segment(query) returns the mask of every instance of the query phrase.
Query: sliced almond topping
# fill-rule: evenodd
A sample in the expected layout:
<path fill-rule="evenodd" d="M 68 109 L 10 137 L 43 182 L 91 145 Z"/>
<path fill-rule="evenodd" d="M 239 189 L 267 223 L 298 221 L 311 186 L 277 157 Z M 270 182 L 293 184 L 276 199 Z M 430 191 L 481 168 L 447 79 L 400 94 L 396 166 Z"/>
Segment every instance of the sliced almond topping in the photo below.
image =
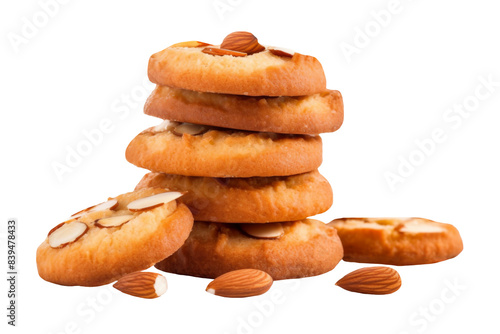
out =
<path fill-rule="evenodd" d="M 129 203 L 127 207 L 130 211 L 134 212 L 148 210 L 158 207 L 164 204 L 175 200 L 183 195 L 185 193 L 175 192 L 166 192 L 138 199 Z"/>
<path fill-rule="evenodd" d="M 104 202 L 95 206 L 88 211 L 90 212 L 94 212 L 108 210 L 113 210 L 118 206 L 118 202 L 116 199 L 112 199 L 105 202 Z"/>
<path fill-rule="evenodd" d="M 170 130 L 176 127 L 180 123 L 168 120 L 164 120 L 163 122 L 158 125 L 154 127 L 153 127 L 151 131 L 154 133 L 156 133 Z"/>
<path fill-rule="evenodd" d="M 160 274 L 151 272 L 135 272 L 126 275 L 119 279 L 113 286 L 115 288 L 124 293 L 137 297 L 150 299 L 159 297 L 167 291 L 168 287 L 166 278 Z"/>
<path fill-rule="evenodd" d="M 382 225 L 388 225 L 388 226 L 397 224 L 397 221 L 403 220 L 405 218 L 394 218 L 389 217 L 385 218 L 375 218 L 371 219 L 377 224 Z M 369 219 L 368 221 L 370 221 Z"/>
<path fill-rule="evenodd" d="M 171 45 L 170 48 L 177 47 L 190 47 L 188 48 L 207 46 L 212 44 L 210 44 L 198 41 L 185 41 L 187 42 L 182 42 Z"/>
<path fill-rule="evenodd" d="M 217 48 L 212 47 L 208 47 L 204 49 L 203 48 L 202 52 L 208 54 L 218 56 L 224 56 L 228 55 L 238 57 L 243 57 L 247 55 L 246 53 L 242 52 L 235 51 Z"/>
<path fill-rule="evenodd" d="M 177 135 L 178 136 L 182 136 L 183 134 L 196 135 L 204 133 L 208 131 L 208 127 L 207 127 L 203 125 L 190 123 L 181 123 L 177 125 L 172 129 L 173 134 Z"/>
<path fill-rule="evenodd" d="M 402 224 L 398 229 L 398 231 L 402 233 L 416 234 L 423 233 L 440 233 L 445 231 L 444 229 L 437 225 L 433 224 L 423 221 L 413 221 Z"/>
<path fill-rule="evenodd" d="M 134 215 L 121 215 L 119 216 L 115 216 L 104 218 L 99 219 L 95 221 L 95 225 L 102 228 L 118 227 L 128 222 L 134 218 Z"/>
<path fill-rule="evenodd" d="M 242 52 L 249 55 L 260 52 L 265 50 L 265 47 L 259 44 L 257 38 L 251 33 L 243 31 L 238 31 L 230 34 L 226 36 L 220 47 L 224 49 Z"/>
<path fill-rule="evenodd" d="M 70 216 L 69 220 L 70 219 L 76 219 L 80 217 L 84 214 L 89 210 L 95 206 L 90 206 L 92 207 L 89 207 L 85 209 L 79 211 Z"/>
<path fill-rule="evenodd" d="M 293 51 L 288 49 L 275 47 L 268 47 L 268 50 L 273 54 L 277 56 L 284 57 L 294 57 L 292 56 L 296 53 Z"/>
<path fill-rule="evenodd" d="M 262 294 L 268 291 L 273 284 L 273 280 L 270 275 L 263 271 L 255 269 L 240 269 L 242 270 L 237 270 L 226 273 L 218 277 L 208 284 L 206 291 L 215 295 L 226 297 L 237 298 L 254 296 Z"/>
<path fill-rule="evenodd" d="M 84 223 L 77 221 L 73 221 L 69 223 L 62 223 L 58 225 L 49 232 L 48 237 L 48 241 L 49 245 L 53 248 L 60 248 L 78 240 L 81 236 L 85 234 L 89 227 Z"/>
<path fill-rule="evenodd" d="M 262 224 L 249 223 L 245 224 L 239 224 L 241 229 L 247 234 L 251 236 L 256 238 L 267 239 L 273 239 L 280 238 L 284 233 L 284 229 L 280 223 L 268 223 Z"/>
<path fill-rule="evenodd" d="M 76 219 L 82 216 L 87 213 L 92 212 L 103 211 L 108 209 L 112 210 L 116 208 L 118 206 L 118 202 L 116 199 L 112 199 L 107 201 L 90 207 L 86 209 L 80 211 L 72 215 L 70 218 Z"/>

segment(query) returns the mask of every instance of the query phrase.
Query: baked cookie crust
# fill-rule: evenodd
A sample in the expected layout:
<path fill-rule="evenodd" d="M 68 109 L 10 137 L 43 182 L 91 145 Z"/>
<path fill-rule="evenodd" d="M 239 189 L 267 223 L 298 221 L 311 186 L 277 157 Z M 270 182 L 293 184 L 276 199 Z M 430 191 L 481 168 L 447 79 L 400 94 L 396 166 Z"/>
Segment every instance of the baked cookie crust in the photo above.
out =
<path fill-rule="evenodd" d="M 166 191 L 165 189 L 147 188 L 137 191 L 117 196 L 118 206 L 113 210 L 109 209 L 95 212 L 89 212 L 76 219 L 72 219 L 64 223 L 69 223 L 76 220 L 86 224 L 88 228 L 87 232 L 74 242 L 60 248 L 50 247 L 48 238 L 37 248 L 36 261 L 40 277 L 47 281 L 58 284 L 65 285 L 97 286 L 113 282 L 125 274 L 146 269 L 175 252 L 186 240 L 191 230 L 193 223 L 192 214 L 184 204 L 174 201 L 146 211 L 132 213 L 126 208 L 129 202 Z M 96 220 L 101 218 L 125 215 L 134 215 L 133 219 L 119 227 L 101 228 L 96 225 Z"/>
<path fill-rule="evenodd" d="M 320 136 L 298 135 L 287 135 L 214 129 L 212 128 L 203 134 L 191 135 L 186 133 L 179 135 L 168 129 L 156 132 L 153 127 L 137 135 L 128 146 L 126 152 L 126 159 L 134 165 L 148 169 L 152 171 L 191 176 L 224 177 L 260 177 L 293 175 L 308 172 L 316 169 L 322 164 L 322 142 Z"/>
<path fill-rule="evenodd" d="M 148 74 L 150 81 L 159 85 L 204 92 L 257 96 L 299 96 L 315 94 L 326 90 L 326 80 L 323 69 L 319 61 L 314 57 L 296 53 L 291 57 L 283 57 L 277 56 L 267 50 L 242 57 L 237 57 L 229 55 L 217 56 L 201 52 L 206 47 L 170 47 L 154 54 L 150 58 L 148 68 Z"/>
<path fill-rule="evenodd" d="M 254 97 L 237 95 L 206 93 L 162 86 L 157 86 L 148 99 L 144 108 L 144 114 L 180 122 L 187 122 L 242 130 L 294 134 L 317 134 L 336 131 L 342 126 L 344 113 L 342 96 L 339 91 L 329 90 L 311 95 L 296 97 Z"/>
<path fill-rule="evenodd" d="M 336 266 L 343 256 L 342 245 L 335 229 L 319 221 L 311 219 L 282 223 L 284 233 L 279 239 L 261 239 L 248 236 L 237 225 L 231 224 L 200 222 L 195 222 L 192 232 L 186 242 L 176 253 L 155 265 L 160 270 L 179 274 L 210 278 L 215 278 L 229 271 L 248 268 L 258 269 L 267 272 L 275 280 L 305 277 L 319 275 L 331 270 Z"/>
<path fill-rule="evenodd" d="M 434 263 L 455 257 L 463 250 L 463 244 L 459 232 L 453 225 L 441 223 L 421 218 L 339 218 L 328 224 L 336 228 L 344 246 L 344 260 L 353 262 L 372 263 L 396 265 L 408 265 Z"/>
<path fill-rule="evenodd" d="M 160 187 L 175 191 L 188 192 L 178 200 L 188 206 L 192 212 L 195 220 L 204 221 L 234 223 L 262 223 L 300 220 L 324 212 L 331 207 L 333 199 L 332 189 L 329 182 L 317 170 L 310 172 L 292 176 L 241 178 L 223 178 L 193 177 L 160 173 L 147 173 L 138 184 L 136 190 L 149 187 Z"/>

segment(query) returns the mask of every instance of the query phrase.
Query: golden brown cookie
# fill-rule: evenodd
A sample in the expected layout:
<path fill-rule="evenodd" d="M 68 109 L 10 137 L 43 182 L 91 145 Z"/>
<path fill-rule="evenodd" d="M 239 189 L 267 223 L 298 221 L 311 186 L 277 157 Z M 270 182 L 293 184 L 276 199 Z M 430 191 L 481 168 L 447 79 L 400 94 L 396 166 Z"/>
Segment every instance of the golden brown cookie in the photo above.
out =
<path fill-rule="evenodd" d="M 463 245 L 459 232 L 453 225 L 435 222 L 431 220 L 420 218 L 343 218 L 333 220 L 329 225 L 336 228 L 344 246 L 344 260 L 354 262 L 388 264 L 395 265 L 408 265 L 434 263 L 455 257 L 462 251 Z"/>
<path fill-rule="evenodd" d="M 240 34 L 241 43 L 223 43 L 219 45 L 210 45 L 198 42 L 187 42 L 179 43 L 154 54 L 150 58 L 148 68 L 148 76 L 152 82 L 160 85 L 197 91 L 230 94 L 257 96 L 298 96 L 316 94 L 326 90 L 326 79 L 320 62 L 315 57 L 295 53 L 291 51 L 285 52 L 272 47 L 259 47 L 256 52 L 252 53 L 247 46 L 253 42 L 249 35 Z"/>
<path fill-rule="evenodd" d="M 293 175 L 303 173 L 317 169 L 322 161 L 322 144 L 320 136 L 298 135 L 283 135 L 271 133 L 264 133 L 237 131 L 225 129 L 217 129 L 189 123 L 175 123 L 166 121 L 158 126 L 147 129 L 133 139 L 126 150 L 126 159 L 135 165 L 152 171 L 191 176 L 226 177 L 258 177 Z"/>
<path fill-rule="evenodd" d="M 161 187 L 176 191 L 187 192 L 179 200 L 188 206 L 192 212 L 195 220 L 203 221 L 222 222 L 262 223 L 300 220 L 323 212 L 329 209 L 334 198 L 329 182 L 316 170 L 311 172 L 291 176 L 240 178 L 223 178 L 193 177 L 160 173 L 147 173 L 137 186 L 136 190 L 149 187 Z"/>
<path fill-rule="evenodd" d="M 264 224 L 231 224 L 200 222 L 195 222 L 190 236 L 185 243 L 176 253 L 155 265 L 160 270 L 179 274 L 210 278 L 214 278 L 232 270 L 250 268 L 257 269 L 267 272 L 275 280 L 313 276 L 322 274 L 333 269 L 341 259 L 343 255 L 342 245 L 335 229 L 319 221 L 310 219 L 300 221 Z"/>
<path fill-rule="evenodd" d="M 343 124 L 343 104 L 342 97 L 339 91 L 329 90 L 312 95 L 296 97 L 255 97 L 225 94 L 205 93 L 162 86 L 157 86 L 145 104 L 144 112 L 148 115 L 180 122 L 187 122 L 242 130 L 294 134 L 316 134 L 336 131 Z"/>
<path fill-rule="evenodd" d="M 173 199 L 182 194 L 166 191 L 160 188 L 147 188 L 124 194 L 99 205 L 84 210 L 74 215 L 67 221 L 58 225 L 50 231 L 46 239 L 37 249 L 36 259 L 39 274 L 44 280 L 63 285 L 97 286 L 113 282 L 125 274 L 146 269 L 175 252 L 184 242 L 190 233 L 193 223 L 193 218 L 189 208 Z"/>

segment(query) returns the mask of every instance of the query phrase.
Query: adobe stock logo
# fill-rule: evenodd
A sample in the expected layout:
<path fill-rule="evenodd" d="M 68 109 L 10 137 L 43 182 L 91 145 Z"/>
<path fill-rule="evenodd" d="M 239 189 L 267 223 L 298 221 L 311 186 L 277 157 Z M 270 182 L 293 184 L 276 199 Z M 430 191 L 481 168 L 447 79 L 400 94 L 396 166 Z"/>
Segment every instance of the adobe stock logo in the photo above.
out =
<path fill-rule="evenodd" d="M 432 129 L 429 135 L 414 140 L 414 146 L 407 154 L 398 156 L 396 166 L 393 170 L 384 172 L 384 177 L 390 189 L 395 192 L 397 186 L 403 183 L 417 171 L 418 167 L 422 166 L 429 158 L 435 154 L 438 149 L 439 145 L 447 141 L 451 132 L 460 128 L 465 120 L 472 116 L 480 107 L 482 102 L 490 98 L 497 92 L 500 86 L 500 81 L 493 78 L 493 73 L 486 76 L 479 76 L 477 79 L 478 83 L 472 93 L 466 96 L 459 102 L 454 104 L 443 112 L 442 116 L 443 126 L 439 126 Z"/>
<path fill-rule="evenodd" d="M 226 14 L 232 12 L 238 7 L 242 4 L 243 0 L 214 0 L 212 4 L 212 5 L 220 20 L 225 20 L 226 16 Z"/>
<path fill-rule="evenodd" d="M 444 285 L 439 294 L 424 305 L 420 305 L 417 310 L 412 313 L 408 318 L 408 322 L 411 327 L 406 330 L 398 333 L 402 334 L 423 333 L 435 322 L 439 321 L 440 317 L 444 316 L 446 312 L 452 304 L 456 303 L 459 298 L 468 287 L 461 282 L 460 283 L 457 277 L 453 281 L 446 279 L 443 281 Z"/>
<path fill-rule="evenodd" d="M 21 17 L 21 26 L 19 32 L 8 32 L 6 36 L 16 54 L 20 52 L 20 47 L 27 44 L 40 33 L 41 30 L 48 25 L 51 20 L 59 14 L 61 6 L 66 4 L 71 0 L 40 0 L 38 3 L 39 9 L 27 17 L 25 16 Z"/>
<path fill-rule="evenodd" d="M 82 129 L 79 139 L 74 145 L 65 145 L 64 157 L 60 157 L 51 162 L 51 167 L 59 182 L 62 182 L 66 177 L 74 172 L 84 161 L 88 157 L 93 153 L 95 149 L 103 145 L 105 141 L 114 131 L 118 125 L 129 118 L 132 110 L 142 107 L 149 94 L 155 86 L 145 77 L 140 84 L 133 86 L 131 90 L 126 93 L 123 93 L 111 103 L 110 108 L 111 113 L 99 120 L 93 128 Z"/>
<path fill-rule="evenodd" d="M 404 8 L 400 0 L 390 0 L 387 4 L 385 9 L 377 10 L 372 10 L 370 13 L 370 19 L 360 26 L 359 25 L 354 27 L 354 34 L 352 37 L 350 42 L 342 41 L 339 46 L 345 59 L 346 59 L 347 63 L 351 63 L 354 56 L 361 54 L 362 50 L 366 49 L 372 42 L 375 39 L 393 22 L 393 18 L 401 13 Z"/>

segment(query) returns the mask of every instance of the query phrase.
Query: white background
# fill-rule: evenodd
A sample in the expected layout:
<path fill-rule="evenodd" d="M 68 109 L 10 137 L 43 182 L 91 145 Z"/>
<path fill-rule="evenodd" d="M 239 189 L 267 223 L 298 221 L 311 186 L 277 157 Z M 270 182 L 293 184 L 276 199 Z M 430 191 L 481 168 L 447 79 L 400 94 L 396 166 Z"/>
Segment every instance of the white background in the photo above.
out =
<path fill-rule="evenodd" d="M 497 277 L 499 218 L 500 75 L 499 8 L 494 1 L 388 1 L 252 1 L 248 0 L 162 1 L 72 1 L 47 9 L 52 15 L 43 14 L 43 1 L 3 1 L 0 9 L 1 35 L 1 176 L 2 262 L 6 262 L 6 219 L 18 218 L 18 255 L 19 269 L 18 328 L 6 326 L 7 280 L 1 279 L 2 333 L 59 333 L 160 332 L 247 333 L 443 333 L 498 332 L 499 293 Z M 218 43 L 230 32 L 240 30 L 252 31 L 262 44 L 283 46 L 318 57 L 325 70 L 329 88 L 341 90 L 345 104 L 345 123 L 339 132 L 324 135 L 324 162 L 320 170 L 330 180 L 335 194 L 334 206 L 319 218 L 326 222 L 342 216 L 419 216 L 454 224 L 462 234 L 465 249 L 457 258 L 437 264 L 396 268 L 403 278 L 403 287 L 393 295 L 375 296 L 350 293 L 334 285 L 339 278 L 364 264 L 341 262 L 336 269 L 322 276 L 300 280 L 276 282 L 268 294 L 248 299 L 223 299 L 204 292 L 209 280 L 166 274 L 170 290 L 157 300 L 144 300 L 123 295 L 109 286 L 96 288 L 64 287 L 45 282 L 36 275 L 35 251 L 49 229 L 80 209 L 133 189 L 145 171 L 128 163 L 123 156 L 128 142 L 140 131 L 159 122 L 142 114 L 142 104 L 153 86 L 145 80 L 149 55 L 179 41 L 194 40 Z M 52 167 L 55 162 L 64 164 L 69 151 L 86 141 L 85 133 L 99 128 L 101 122 L 109 122 L 111 129 L 59 180 Z M 413 159 L 413 171 L 407 166 L 400 181 L 392 189 L 386 179 L 387 172 L 398 173 L 402 159 Z M 434 131 L 441 131 L 443 140 L 433 146 L 427 142 Z M 465 106 L 471 111 L 461 119 L 450 108 Z M 347 57 L 342 50 L 349 43 L 357 52 Z M 416 141 L 428 143 L 426 153 L 420 152 Z M 25 39 L 17 47 L 11 41 L 15 36 Z M 488 88 L 481 83 L 482 78 L 496 83 Z M 39 27 L 30 32 L 26 22 L 36 23 Z M 368 29 L 369 36 L 364 38 L 359 32 Z M 217 4 L 226 11 L 214 9 Z"/>

